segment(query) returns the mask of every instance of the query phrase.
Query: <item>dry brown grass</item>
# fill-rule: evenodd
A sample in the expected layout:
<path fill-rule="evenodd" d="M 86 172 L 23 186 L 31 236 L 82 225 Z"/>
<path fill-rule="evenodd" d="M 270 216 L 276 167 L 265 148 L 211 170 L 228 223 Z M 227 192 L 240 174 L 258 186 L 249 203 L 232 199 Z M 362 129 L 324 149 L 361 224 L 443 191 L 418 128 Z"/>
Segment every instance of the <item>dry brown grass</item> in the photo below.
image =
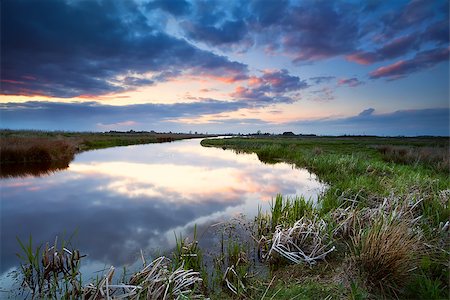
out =
<path fill-rule="evenodd" d="M 73 159 L 77 149 L 76 142 L 68 139 L 42 138 L 10 137 L 2 137 L 0 140 L 0 178 L 31 175 L 36 176 L 44 175 L 54 171 L 65 169 Z"/>
<path fill-rule="evenodd" d="M 383 160 L 390 162 L 405 164 L 415 165 L 420 164 L 426 164 L 430 166 L 439 171 L 449 171 L 450 165 L 450 152 L 448 147 L 412 147 L 400 146 L 385 145 L 381 146 L 377 146 L 376 149 L 381 153 Z"/>
<path fill-rule="evenodd" d="M 74 157 L 76 150 L 75 144 L 70 142 L 67 140 L 63 140 L 44 138 L 27 138 L 5 137 L 0 139 L 0 160 L 2 164 L 7 163 L 37 163 L 53 161 L 65 161 L 70 162 Z"/>
<path fill-rule="evenodd" d="M 353 259 L 356 268 L 360 270 L 362 275 L 366 280 L 369 287 L 386 295 L 388 294 L 395 295 L 406 285 L 411 274 L 418 267 L 418 259 L 423 250 L 422 245 L 417 234 L 412 231 L 408 222 L 396 221 L 390 221 L 382 216 L 373 222 L 372 226 L 365 230 L 361 230 L 357 235 L 352 238 L 353 246 Z"/>

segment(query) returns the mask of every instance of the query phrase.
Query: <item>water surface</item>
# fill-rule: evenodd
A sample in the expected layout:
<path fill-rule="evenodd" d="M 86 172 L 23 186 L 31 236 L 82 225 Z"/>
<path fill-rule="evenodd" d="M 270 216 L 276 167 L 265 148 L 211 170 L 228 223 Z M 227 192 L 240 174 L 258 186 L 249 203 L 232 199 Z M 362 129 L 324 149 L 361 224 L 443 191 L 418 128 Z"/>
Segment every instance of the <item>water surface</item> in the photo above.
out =
<path fill-rule="evenodd" d="M 88 255 L 86 268 L 91 272 L 109 265 L 120 266 L 134 263 L 140 249 L 147 251 L 156 249 L 162 251 L 174 246 L 174 232 L 190 231 L 194 224 L 209 224 L 226 220 L 238 214 L 244 214 L 250 218 L 257 213 L 258 205 L 266 209 L 272 198 L 278 193 L 285 195 L 304 195 L 314 199 L 323 187 L 309 171 L 295 168 L 287 163 L 264 164 L 253 154 L 238 154 L 232 151 L 200 146 L 200 139 L 164 143 L 112 148 L 87 152 L 79 154 L 66 170 L 39 177 L 10 178 L 1 180 L 1 273 L 4 274 L 19 264 L 15 255 L 19 249 L 16 236 L 25 241 L 31 234 L 36 244 L 54 240 L 56 235 L 70 235 L 75 232 L 73 242 L 81 252 Z"/>

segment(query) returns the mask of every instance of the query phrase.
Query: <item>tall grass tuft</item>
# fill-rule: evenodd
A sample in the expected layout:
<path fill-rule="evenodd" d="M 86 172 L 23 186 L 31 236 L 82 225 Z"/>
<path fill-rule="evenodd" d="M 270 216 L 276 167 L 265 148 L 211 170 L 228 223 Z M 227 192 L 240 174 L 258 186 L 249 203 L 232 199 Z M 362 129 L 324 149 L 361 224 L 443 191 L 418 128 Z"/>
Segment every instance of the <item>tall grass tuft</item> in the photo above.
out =
<path fill-rule="evenodd" d="M 397 294 L 408 282 L 412 273 L 418 266 L 418 259 L 422 251 L 422 247 L 418 237 L 410 228 L 410 223 L 396 220 L 389 220 L 388 218 L 381 216 L 373 222 L 371 226 L 365 228 L 352 238 L 353 248 L 353 257 L 355 265 L 366 279 L 368 286 L 385 294 Z"/>
<path fill-rule="evenodd" d="M 23 252 L 16 255 L 22 260 L 20 267 L 22 277 L 22 286 L 26 292 L 30 293 L 32 298 L 63 298 L 68 299 L 80 297 L 82 292 L 81 281 L 81 275 L 79 271 L 81 257 L 79 251 L 74 249 L 70 250 L 68 249 L 65 241 L 61 241 L 59 246 L 57 237 L 54 243 L 51 247 L 47 242 L 45 248 L 41 246 L 33 247 L 31 235 L 27 243 L 24 244 L 19 238 L 18 241 Z"/>
<path fill-rule="evenodd" d="M 264 260 L 268 260 L 272 265 L 276 265 L 280 256 L 293 263 L 300 263 L 304 262 L 313 265 L 335 249 L 332 245 L 332 235 L 330 231 L 330 227 L 325 220 L 316 218 L 317 213 L 311 201 L 308 201 L 303 197 L 288 198 L 278 194 L 272 202 L 270 211 L 266 213 L 259 212 L 255 220 L 259 242 L 259 256 Z"/>
<path fill-rule="evenodd" d="M 185 269 L 192 269 L 196 271 L 201 271 L 204 269 L 203 262 L 203 255 L 201 250 L 198 244 L 197 235 L 197 228 L 195 225 L 194 230 L 193 240 L 191 242 L 187 237 L 183 238 L 181 234 L 179 236 L 175 235 L 176 245 L 173 254 L 174 267 L 178 267 L 182 264 Z"/>
<path fill-rule="evenodd" d="M 280 194 L 278 194 L 275 199 L 276 200 L 272 202 L 270 214 L 271 224 L 271 231 L 274 232 L 276 227 L 279 225 L 289 226 L 294 224 L 294 223 L 305 215 L 309 216 L 313 215 L 314 210 L 313 203 L 307 200 L 302 196 L 293 198 L 284 197 Z"/>
<path fill-rule="evenodd" d="M 214 260 L 213 283 L 214 285 L 218 283 L 222 290 L 234 297 L 244 298 L 248 298 L 254 293 L 253 280 L 253 274 L 250 269 L 251 265 L 249 259 L 247 250 L 244 244 L 233 240 L 231 238 L 226 241 L 222 235 L 222 251 Z"/>

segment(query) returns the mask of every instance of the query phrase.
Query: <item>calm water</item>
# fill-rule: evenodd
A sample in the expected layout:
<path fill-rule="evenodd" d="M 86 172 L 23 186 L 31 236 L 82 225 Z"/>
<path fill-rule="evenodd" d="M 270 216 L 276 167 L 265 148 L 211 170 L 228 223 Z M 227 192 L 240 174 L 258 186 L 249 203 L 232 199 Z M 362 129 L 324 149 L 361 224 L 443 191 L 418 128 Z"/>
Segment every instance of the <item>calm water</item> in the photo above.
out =
<path fill-rule="evenodd" d="M 304 195 L 314 199 L 323 188 L 314 175 L 285 163 L 270 165 L 260 162 L 255 154 L 237 154 L 229 150 L 202 147 L 199 140 L 187 140 L 170 143 L 131 146 L 92 151 L 79 154 L 66 170 L 46 176 L 5 179 L 1 179 L 1 271 L 4 285 L 4 275 L 18 264 L 15 254 L 19 251 L 16 236 L 25 241 L 32 234 L 34 242 L 40 243 L 54 240 L 56 235 L 69 235 L 76 232 L 72 242 L 89 257 L 82 262 L 88 274 L 110 265 L 119 266 L 132 264 L 136 259 L 141 248 L 145 251 L 170 249 L 174 244 L 174 232 L 190 232 L 194 224 L 202 225 L 213 224 L 240 214 L 252 217 L 257 213 L 258 206 L 267 207 L 273 197 L 278 193 L 286 195 Z"/>

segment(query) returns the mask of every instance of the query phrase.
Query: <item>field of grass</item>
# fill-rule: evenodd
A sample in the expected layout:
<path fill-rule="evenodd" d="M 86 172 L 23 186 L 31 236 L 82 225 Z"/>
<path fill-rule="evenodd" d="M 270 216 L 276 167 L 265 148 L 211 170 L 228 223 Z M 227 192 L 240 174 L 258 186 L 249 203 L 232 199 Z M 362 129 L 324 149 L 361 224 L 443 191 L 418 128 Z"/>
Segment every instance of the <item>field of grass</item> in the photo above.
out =
<path fill-rule="evenodd" d="M 215 254 L 212 274 L 205 265 L 204 255 L 198 244 L 195 231 L 191 240 L 179 236 L 170 262 L 164 258 L 158 258 L 149 264 L 142 258 L 145 267 L 115 285 L 108 274 L 101 280 L 82 286 L 75 278 L 79 277 L 79 252 L 73 249 L 59 250 L 63 255 L 59 261 L 70 260 L 76 254 L 76 264 L 68 269 L 55 268 L 54 262 L 43 259 L 40 264 L 38 257 L 51 255 L 57 247 L 41 249 L 21 243 L 23 252 L 22 279 L 33 295 L 45 296 L 66 294 L 78 297 L 103 293 L 117 296 L 127 294 L 129 299 L 141 299 L 141 291 L 156 296 L 152 299 L 203 299 L 205 295 L 213 299 L 449 299 L 450 199 L 449 140 L 444 138 L 311 137 L 249 137 L 245 138 L 209 139 L 201 141 L 203 146 L 220 147 L 225 151 L 254 152 L 264 163 L 288 162 L 310 170 L 329 186 L 314 204 L 300 195 L 292 199 L 275 194 L 269 213 L 261 212 L 245 226 L 254 241 L 242 240 L 236 235 L 222 233 L 221 252 Z M 257 274 L 257 266 L 267 266 L 268 273 Z M 41 271 L 52 266 L 50 275 Z M 177 289 L 177 280 L 184 289 Z M 237 224 L 231 224 L 228 228 L 236 228 Z"/>
<path fill-rule="evenodd" d="M 286 199 L 279 195 L 274 201 L 272 213 L 257 216 L 255 233 L 259 239 L 261 251 L 277 278 L 267 295 L 271 295 L 278 291 L 277 298 L 288 299 L 297 294 L 300 299 L 317 298 L 325 290 L 324 298 L 333 299 L 397 298 L 448 299 L 449 283 L 449 235 L 450 201 L 449 139 L 427 137 L 405 138 L 357 137 L 252 137 L 248 138 L 213 139 L 203 140 L 202 145 L 243 152 L 253 152 L 265 163 L 284 161 L 309 170 L 330 186 L 321 196 L 317 204 L 313 205 L 302 198 Z M 311 259 L 322 254 L 327 254 L 316 261 Z"/>
<path fill-rule="evenodd" d="M 113 132 L 101 133 L 79 132 L 59 132 L 0 130 L 0 177 L 7 177 L 25 175 L 38 175 L 66 168 L 73 159 L 76 153 L 96 149 L 141 144 L 168 142 L 184 139 L 208 137 L 207 135 L 197 134 L 164 133 L 148 132 Z"/>

